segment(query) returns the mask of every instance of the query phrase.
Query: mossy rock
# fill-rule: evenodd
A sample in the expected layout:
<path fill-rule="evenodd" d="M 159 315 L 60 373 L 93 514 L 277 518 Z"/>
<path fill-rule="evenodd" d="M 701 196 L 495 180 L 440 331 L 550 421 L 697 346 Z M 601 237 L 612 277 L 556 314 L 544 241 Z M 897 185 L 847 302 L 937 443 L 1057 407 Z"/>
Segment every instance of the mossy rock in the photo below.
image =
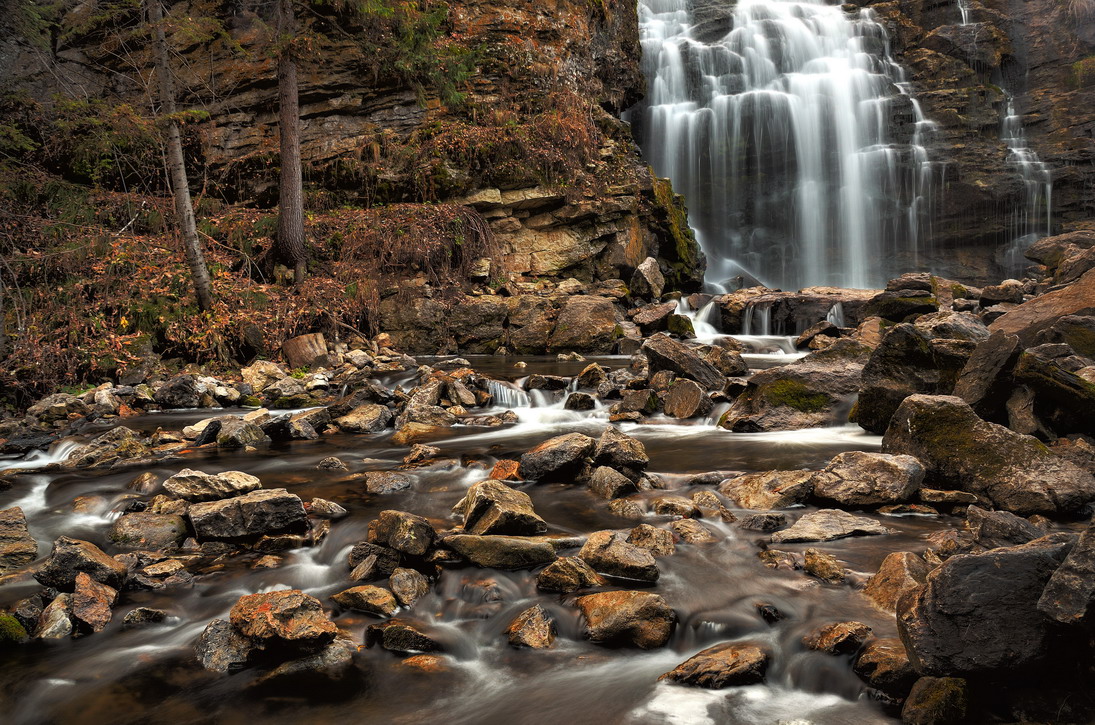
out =
<path fill-rule="evenodd" d="M 782 379 L 765 386 L 760 392 L 766 401 L 772 406 L 785 406 L 804 413 L 817 413 L 826 410 L 832 402 L 826 394 L 814 391 L 799 381 Z"/>
<path fill-rule="evenodd" d="M 0 615 L 0 649 L 24 643 L 29 640 L 29 636 L 22 624 L 11 614 L 4 613 Z"/>
<path fill-rule="evenodd" d="M 258 396 L 252 395 L 247 395 L 240 398 L 238 402 L 239 407 L 256 408 L 261 408 L 263 404 L 262 400 Z"/>
<path fill-rule="evenodd" d="M 310 396 L 304 395 L 297 395 L 293 396 L 286 396 L 280 397 L 273 401 L 268 407 L 272 409 L 292 409 L 308 407 L 314 404 L 314 400 Z"/>

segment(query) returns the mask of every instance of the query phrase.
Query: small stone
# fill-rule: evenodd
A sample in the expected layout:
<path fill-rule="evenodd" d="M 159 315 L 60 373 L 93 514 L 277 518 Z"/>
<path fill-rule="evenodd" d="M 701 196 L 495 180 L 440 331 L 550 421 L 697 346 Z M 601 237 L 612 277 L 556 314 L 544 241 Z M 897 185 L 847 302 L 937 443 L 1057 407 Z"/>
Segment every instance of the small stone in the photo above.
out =
<path fill-rule="evenodd" d="M 340 607 L 385 617 L 393 615 L 399 606 L 394 595 L 386 589 L 371 585 L 362 585 L 345 590 L 336 594 L 331 597 Z"/>
<path fill-rule="evenodd" d="M 658 515 L 673 516 L 688 518 L 695 516 L 698 513 L 695 505 L 691 500 L 682 496 L 660 496 L 652 501 L 651 506 L 654 513 Z"/>
<path fill-rule="evenodd" d="M 406 568 L 397 568 L 392 573 L 389 579 L 389 586 L 399 603 L 408 608 L 430 592 L 430 582 L 418 571 Z"/>
<path fill-rule="evenodd" d="M 833 655 L 854 653 L 859 650 L 871 635 L 872 628 L 860 622 L 850 621 L 832 624 L 814 631 L 802 638 L 802 643 L 809 649 L 819 651 Z"/>
<path fill-rule="evenodd" d="M 349 469 L 346 463 L 337 457 L 331 456 L 323 459 L 317 464 L 317 468 L 321 470 L 335 470 L 344 471 Z"/>
<path fill-rule="evenodd" d="M 718 495 L 712 491 L 697 491 L 692 494 L 692 500 L 697 509 L 697 512 L 707 517 L 716 517 L 727 523 L 734 522 L 737 518 L 725 505 Z"/>
<path fill-rule="evenodd" d="M 779 530 L 787 525 L 787 518 L 785 514 L 776 512 L 763 512 L 746 516 L 740 519 L 738 524 L 741 529 L 753 531 L 770 532 Z"/>
<path fill-rule="evenodd" d="M 424 465 L 429 462 L 437 458 L 441 455 L 441 449 L 437 447 L 423 444 L 413 444 L 410 451 L 404 458 L 403 463 L 407 467 Z"/>
<path fill-rule="evenodd" d="M 538 481 L 558 481 L 569 482 L 579 471 L 598 443 L 594 439 L 579 433 L 571 433 L 552 438 L 542 443 L 523 455 L 520 464 L 520 471 L 524 479 Z"/>
<path fill-rule="evenodd" d="M 108 556 L 92 543 L 61 536 L 55 541 L 51 554 L 44 564 L 35 574 L 35 578 L 43 585 L 65 591 L 72 591 L 75 586 L 77 575 L 82 572 L 87 574 L 94 580 L 116 589 L 120 587 L 126 578 L 127 570 L 124 565 Z"/>
<path fill-rule="evenodd" d="M 387 650 L 399 653 L 418 652 L 436 652 L 444 649 L 440 642 L 422 630 L 418 624 L 408 620 L 398 619 L 390 619 L 383 622 L 371 625 L 366 629 L 365 642 L 366 646 L 370 647 L 378 645 Z"/>
<path fill-rule="evenodd" d="M 560 557 L 541 571 L 537 577 L 537 587 L 544 591 L 568 593 L 581 589 L 602 586 L 608 583 L 583 560 L 577 557 Z"/>
<path fill-rule="evenodd" d="M 578 555 L 596 571 L 609 576 L 652 582 L 657 581 L 660 573 L 655 560 L 650 551 L 627 542 L 620 533 L 611 531 L 600 531 L 591 533 Z"/>
<path fill-rule="evenodd" d="M 724 481 L 718 486 L 718 491 L 729 498 L 741 508 L 763 510 L 785 508 L 805 502 L 812 492 L 815 473 L 811 471 L 769 471 L 760 473 L 748 474 Z"/>
<path fill-rule="evenodd" d="M 472 486 L 464 498 L 453 507 L 453 512 L 464 517 L 463 527 L 466 532 L 479 535 L 495 534 L 526 535 L 542 534 L 547 531 L 547 524 L 534 510 L 531 497 L 496 480 L 485 480 Z"/>
<path fill-rule="evenodd" d="M 817 549 L 811 548 L 805 551 L 804 558 L 804 569 L 806 573 L 830 584 L 839 584 L 844 582 L 845 578 L 844 569 L 835 557 Z"/>
<path fill-rule="evenodd" d="M 898 638 L 883 638 L 869 641 L 857 658 L 853 670 L 872 687 L 899 697 L 905 696 L 918 677 L 910 663 L 904 647 Z"/>
<path fill-rule="evenodd" d="M 434 544 L 436 535 L 428 520 L 420 516 L 401 511 L 387 510 L 381 512 L 375 522 L 375 543 L 386 545 L 396 551 L 415 556 L 424 556 Z"/>
<path fill-rule="evenodd" d="M 610 501 L 608 505 L 609 510 L 614 514 L 622 518 L 632 520 L 642 520 L 645 516 L 645 512 L 641 503 L 631 499 L 622 498 Z"/>
<path fill-rule="evenodd" d="M 72 620 L 93 632 L 101 632 L 113 618 L 111 608 L 117 600 L 118 593 L 116 589 L 97 582 L 85 573 L 80 571 L 76 576 L 71 608 Z"/>
<path fill-rule="evenodd" d="M 718 539 L 705 525 L 694 519 L 680 519 L 670 523 L 670 527 L 674 533 L 684 542 L 690 544 L 701 544 L 712 543 Z"/>
<path fill-rule="evenodd" d="M 137 607 L 126 614 L 123 619 L 123 629 L 130 629 L 162 623 L 167 619 L 167 613 L 162 610 L 146 607 Z"/>
<path fill-rule="evenodd" d="M 348 511 L 342 506 L 334 502 L 318 497 L 312 499 L 308 507 L 309 513 L 316 516 L 328 519 L 339 519 L 348 515 Z"/>
<path fill-rule="evenodd" d="M 589 479 L 588 485 L 592 493 L 603 499 L 615 499 L 627 496 L 637 492 L 636 484 L 625 475 L 608 466 L 600 466 L 595 468 Z"/>
<path fill-rule="evenodd" d="M 673 555 L 675 551 L 674 537 L 670 531 L 652 526 L 648 524 L 641 524 L 629 532 L 627 539 L 629 543 L 647 550 L 656 557 Z"/>
<path fill-rule="evenodd" d="M 968 698 L 966 679 L 949 677 L 921 677 L 913 686 L 904 704 L 902 711 L 902 724 L 907 725 L 959 725 L 967 722 Z"/>
<path fill-rule="evenodd" d="M 547 649 L 551 647 L 555 639 L 556 633 L 556 627 L 554 622 L 541 605 L 536 605 L 520 613 L 508 626 L 506 632 L 509 644 L 515 647 L 526 647 L 534 649 Z"/>
<path fill-rule="evenodd" d="M 316 652 L 322 649 L 334 639 L 338 630 L 323 611 L 321 603 L 317 599 L 298 590 L 286 590 L 242 596 L 231 609 L 230 620 L 232 627 L 238 632 L 260 646 L 289 648 L 301 652 Z"/>

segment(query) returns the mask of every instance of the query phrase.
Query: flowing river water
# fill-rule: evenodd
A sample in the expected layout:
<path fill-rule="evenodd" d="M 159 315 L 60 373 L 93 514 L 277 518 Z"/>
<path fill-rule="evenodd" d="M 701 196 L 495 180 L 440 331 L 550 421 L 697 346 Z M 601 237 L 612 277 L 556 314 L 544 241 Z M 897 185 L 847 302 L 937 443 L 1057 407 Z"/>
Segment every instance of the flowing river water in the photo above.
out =
<path fill-rule="evenodd" d="M 678 544 L 675 555 L 658 559 L 662 575 L 655 588 L 679 614 L 679 625 L 667 647 L 651 651 L 609 648 L 584 641 L 573 596 L 537 592 L 534 572 L 449 567 L 433 582 L 431 593 L 403 614 L 431 626 L 447 652 L 420 668 L 380 648 L 360 649 L 351 676 L 322 686 L 261 688 L 254 669 L 228 676 L 204 672 L 194 658 L 193 644 L 210 619 L 224 618 L 241 594 L 296 587 L 323 600 L 351 585 L 346 555 L 381 510 L 400 509 L 427 516 L 439 530 L 459 524 L 449 509 L 502 458 L 517 456 L 553 435 L 574 431 L 596 436 L 609 424 L 607 411 L 571 412 L 542 392 L 513 396 L 520 423 L 493 429 L 457 426 L 433 443 L 444 451 L 440 462 L 411 471 L 416 483 L 408 490 L 385 496 L 368 494 L 353 473 L 397 468 L 408 449 L 390 443 L 391 433 L 325 436 L 321 440 L 260 446 L 255 452 L 197 451 L 150 468 L 66 471 L 26 468 L 0 498 L 0 508 L 22 506 L 42 556 L 60 534 L 91 541 L 113 554 L 106 530 L 134 494 L 125 486 L 144 469 L 164 478 L 188 466 L 209 472 L 238 469 L 259 476 L 265 488 L 284 487 L 307 500 L 317 496 L 338 502 L 350 511 L 318 546 L 287 552 L 277 569 L 251 568 L 260 554 L 199 558 L 187 566 L 195 576 L 191 585 L 156 591 L 124 592 L 106 631 L 74 640 L 38 642 L 0 654 L 0 697 L 10 723 L 282 722 L 615 723 L 892 723 L 848 665 L 848 659 L 805 650 L 800 640 L 810 630 L 836 621 L 861 620 L 879 636 L 895 636 L 894 616 L 874 609 L 853 584 L 864 581 L 891 551 L 923 551 L 927 534 L 958 524 L 954 518 L 879 517 L 895 534 L 817 544 L 780 545 L 791 551 L 816 546 L 835 555 L 851 572 L 852 585 L 826 585 L 799 572 L 768 569 L 756 558 L 762 534 L 709 518 L 701 520 L 718 538 L 713 544 Z M 855 427 L 740 435 L 717 428 L 714 419 L 703 421 L 654 420 L 620 427 L 646 445 L 652 471 L 677 495 L 713 487 L 692 479 L 698 474 L 820 467 L 841 450 L 877 450 L 881 441 Z M 727 640 L 763 641 L 774 653 L 765 684 L 711 691 L 669 684 L 657 678 L 700 650 Z M 602 529 L 628 529 L 640 522 L 619 517 L 582 485 L 536 484 L 523 486 L 554 534 L 583 535 Z M 551 650 L 517 650 L 508 645 L 503 631 L 516 614 L 539 602 L 556 620 L 560 636 Z M 585 364 L 526 357 L 527 368 L 514 369 L 514 358 L 472 358 L 479 372 L 503 380 L 538 372 L 573 375 Z M 209 415 L 209 411 L 182 411 L 126 420 L 131 427 L 176 429 Z M 123 614 L 139 605 L 164 609 L 171 617 L 160 625 L 124 631 Z M 9 606 L 40 588 L 28 575 L 0 579 L 0 606 Z M 348 612 L 336 616 L 336 624 L 361 644 L 370 616 Z M 773 604 L 786 618 L 771 626 L 757 613 L 757 604 Z M 776 364 L 791 357 L 777 352 L 751 355 L 754 367 Z M 336 455 L 349 465 L 349 472 L 317 469 L 317 462 Z M 612 368 L 627 365 L 627 358 L 590 358 Z M 647 513 L 644 522 L 665 527 L 671 518 Z M 780 347 L 750 338 L 754 347 Z M 789 511 L 791 519 L 811 509 Z M 386 384 L 408 383 L 409 375 Z M 653 499 L 664 491 L 638 494 Z"/>

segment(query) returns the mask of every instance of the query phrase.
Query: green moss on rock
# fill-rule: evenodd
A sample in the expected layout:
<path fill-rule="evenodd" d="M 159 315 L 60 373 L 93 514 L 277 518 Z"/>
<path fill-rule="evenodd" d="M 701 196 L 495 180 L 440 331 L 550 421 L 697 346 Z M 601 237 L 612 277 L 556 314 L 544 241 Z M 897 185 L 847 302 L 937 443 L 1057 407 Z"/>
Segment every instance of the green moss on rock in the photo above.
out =
<path fill-rule="evenodd" d="M 799 381 L 785 379 L 776 381 L 764 387 L 761 392 L 769 404 L 775 406 L 786 406 L 805 413 L 816 413 L 825 410 L 830 403 L 829 397 L 823 393 L 813 391 Z"/>
<path fill-rule="evenodd" d="M 28 634 L 22 624 L 11 614 L 4 613 L 0 615 L 0 648 L 23 643 L 29 639 Z"/>

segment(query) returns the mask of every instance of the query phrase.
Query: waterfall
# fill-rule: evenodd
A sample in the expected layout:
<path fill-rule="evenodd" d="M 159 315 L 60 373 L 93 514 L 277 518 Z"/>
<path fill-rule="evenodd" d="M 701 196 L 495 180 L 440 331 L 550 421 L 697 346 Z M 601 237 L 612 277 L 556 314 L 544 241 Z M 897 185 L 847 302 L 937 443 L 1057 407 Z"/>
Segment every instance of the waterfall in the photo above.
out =
<path fill-rule="evenodd" d="M 957 0 L 957 4 L 960 14 L 960 25 L 965 26 L 970 24 L 971 10 L 969 4 L 969 0 Z"/>
<path fill-rule="evenodd" d="M 485 380 L 487 391 L 491 394 L 493 405 L 508 409 L 530 407 L 531 401 L 528 394 L 514 385 L 492 379 Z"/>
<path fill-rule="evenodd" d="M 829 323 L 839 328 L 842 328 L 846 326 L 845 321 L 844 310 L 842 302 L 838 301 L 827 311 L 826 319 Z"/>
<path fill-rule="evenodd" d="M 756 304 L 749 302 L 743 312 L 741 336 L 772 336 L 771 325 L 771 302 Z"/>
<path fill-rule="evenodd" d="M 1027 146 L 1023 117 L 1016 112 L 1014 96 L 1006 91 L 1007 105 L 1000 136 L 1008 148 L 1008 163 L 1016 169 L 1022 178 L 1024 191 L 1024 201 L 1012 210 L 1010 226 L 1010 242 L 1004 250 L 999 263 L 1009 275 L 1018 275 L 1029 262 L 1023 257 L 1023 253 L 1030 244 L 1038 239 L 1052 234 L 1052 172 L 1048 165 L 1040 160 L 1036 152 Z"/>
<path fill-rule="evenodd" d="M 888 270 L 882 264 L 904 253 L 904 265 L 915 264 L 919 240 L 928 236 L 934 171 L 923 144 L 931 126 L 905 88 L 902 69 L 890 57 L 886 32 L 867 8 L 852 14 L 820 0 L 739 0 L 732 8 L 721 0 L 639 0 L 644 69 L 649 80 L 649 98 L 627 115 L 656 174 L 669 177 L 688 202 L 690 219 L 708 259 L 708 280 L 717 283 L 744 272 L 768 285 L 790 289 L 819 284 L 862 287 L 881 284 Z"/>

